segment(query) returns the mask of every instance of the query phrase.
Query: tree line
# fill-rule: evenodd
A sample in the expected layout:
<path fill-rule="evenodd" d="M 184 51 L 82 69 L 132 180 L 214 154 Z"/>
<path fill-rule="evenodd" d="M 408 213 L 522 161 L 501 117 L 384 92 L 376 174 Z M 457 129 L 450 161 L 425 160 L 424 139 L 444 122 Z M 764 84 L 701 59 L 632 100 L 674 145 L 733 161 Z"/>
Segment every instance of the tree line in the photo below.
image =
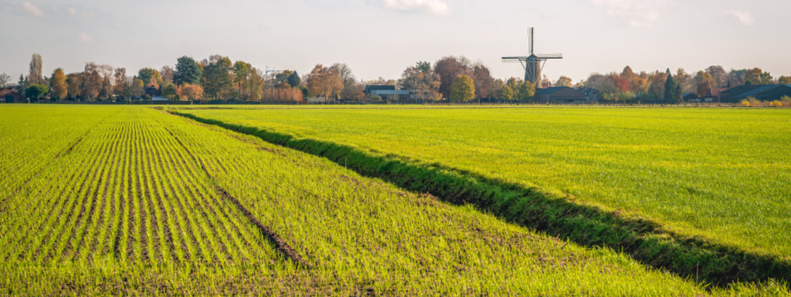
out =
<path fill-rule="evenodd" d="M 62 68 L 56 68 L 50 77 L 44 77 L 42 70 L 43 61 L 40 55 L 33 54 L 28 75 L 21 75 L 16 86 L 23 91 L 25 97 L 35 100 L 43 99 L 48 96 L 51 101 L 70 101 L 93 102 L 144 99 L 150 99 L 154 96 L 160 96 L 169 100 L 233 99 L 259 101 L 265 100 L 278 101 L 303 101 L 303 95 L 299 75 L 294 71 L 285 71 L 275 75 L 268 75 L 262 70 L 242 61 L 233 62 L 227 57 L 216 55 L 199 61 L 187 56 L 178 58 L 174 67 L 164 66 L 159 69 L 145 67 L 138 70 L 136 74 L 127 74 L 126 68 L 91 62 L 86 63 L 83 71 L 66 74 Z M 6 74 L 0 74 L 0 87 L 11 86 L 10 77 Z"/>
<path fill-rule="evenodd" d="M 20 75 L 17 85 L 27 98 L 36 100 L 48 97 L 52 101 L 82 101 L 86 102 L 149 99 L 154 95 L 173 100 L 235 100 L 281 102 L 301 102 L 309 97 L 323 98 L 326 102 L 372 100 L 388 100 L 406 103 L 428 103 L 444 100 L 455 103 L 476 102 L 533 102 L 536 86 L 520 78 L 494 79 L 488 68 L 480 62 L 473 62 L 465 57 L 446 56 L 434 62 L 420 61 L 406 68 L 399 79 L 357 80 L 348 64 L 337 63 L 327 66 L 318 63 L 310 72 L 302 76 L 293 70 L 267 72 L 244 61 L 232 61 L 228 56 L 214 55 L 200 61 L 187 56 L 176 59 L 175 67 L 164 66 L 159 69 L 145 67 L 138 70 L 136 74 L 128 74 L 126 69 L 88 61 L 82 71 L 66 74 L 62 68 L 58 68 L 47 78 L 42 73 L 43 62 L 41 55 L 33 54 L 28 75 Z M 598 91 L 603 101 L 610 102 L 656 101 L 668 103 L 681 103 L 683 94 L 694 93 L 701 97 L 710 95 L 714 89 L 728 88 L 744 84 L 791 84 L 791 77 L 783 76 L 776 78 L 758 68 L 726 71 L 722 66 L 712 66 L 692 74 L 687 73 L 684 69 L 636 73 L 628 65 L 621 73 L 595 74 L 573 85 L 571 78 L 563 76 L 552 82 L 545 75 L 539 87 L 563 86 L 579 89 L 591 88 Z M 390 85 L 410 92 L 406 99 L 391 94 L 384 98 L 364 94 L 365 85 Z M 11 77 L 3 73 L 0 77 L 0 87 L 11 86 Z"/>
<path fill-rule="evenodd" d="M 608 74 L 602 74 L 596 73 L 589 76 L 587 80 L 578 83 L 576 87 L 588 87 L 598 90 L 604 101 L 613 102 L 627 102 L 638 101 L 642 102 L 655 101 L 670 103 L 683 103 L 682 95 L 687 94 L 694 94 L 700 97 L 711 96 L 714 89 L 726 89 L 742 85 L 791 84 L 791 76 L 782 76 L 776 79 L 769 73 L 757 68 L 726 71 L 722 66 L 714 65 L 693 74 L 687 72 L 682 68 L 677 69 L 674 74 L 669 68 L 663 72 L 657 71 L 650 73 L 642 72 L 636 73 L 628 66 L 620 73 L 613 72 Z"/>

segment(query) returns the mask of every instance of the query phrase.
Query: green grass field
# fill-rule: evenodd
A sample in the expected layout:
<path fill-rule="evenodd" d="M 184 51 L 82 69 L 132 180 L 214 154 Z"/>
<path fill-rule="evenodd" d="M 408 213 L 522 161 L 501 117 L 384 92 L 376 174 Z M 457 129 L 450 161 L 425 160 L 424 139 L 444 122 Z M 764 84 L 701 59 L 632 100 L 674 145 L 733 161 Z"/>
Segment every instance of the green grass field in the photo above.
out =
<path fill-rule="evenodd" d="M 781 282 L 713 287 L 651 268 L 609 248 L 586 247 L 507 222 L 469 206 L 453 206 L 428 195 L 406 191 L 380 180 L 364 177 L 329 160 L 267 143 L 260 139 L 144 107 L 104 106 L 0 106 L 0 171 L 2 183 L 0 202 L 0 295 L 118 295 L 122 294 L 201 295 L 257 294 L 274 295 L 631 295 L 774 295 L 788 293 L 788 287 Z M 392 122 L 384 116 L 399 118 L 398 111 L 360 111 L 361 115 L 322 111 L 302 115 L 279 111 L 237 111 L 235 117 L 252 117 L 256 123 L 275 123 L 294 116 L 293 123 L 322 125 L 322 116 L 345 117 L 349 124 L 379 117 L 375 129 L 361 125 L 334 126 L 339 131 L 376 131 L 349 137 L 349 141 L 369 139 L 370 150 L 396 139 L 383 136 L 398 123 L 411 130 L 419 119 L 427 124 L 457 122 L 456 129 L 476 127 L 446 111 L 436 111 L 436 122 L 415 115 Z M 411 147 L 412 159 L 434 154 L 426 137 L 438 131 L 424 128 L 418 135 L 406 137 L 397 148 Z M 437 144 L 457 141 L 459 149 L 447 152 L 448 158 L 484 158 L 471 153 L 477 142 L 470 136 L 456 135 Z M 535 135 L 511 140 L 514 146 L 539 143 Z M 277 124 L 278 129 L 291 129 L 308 137 L 311 129 Z M 490 144 L 506 129 L 491 129 Z M 541 174 L 526 169 L 521 180 Z M 503 110 L 504 114 L 543 111 Z M 212 116 L 229 116 L 224 110 Z"/>
<path fill-rule="evenodd" d="M 628 215 L 648 218 L 675 232 L 708 238 L 748 250 L 789 258 L 791 250 L 791 153 L 791 110 L 693 109 L 626 109 L 530 108 L 526 109 L 427 109 L 405 110 L 376 109 L 262 110 L 184 110 L 196 116 L 293 135 L 299 138 L 312 138 L 357 147 L 373 153 L 393 155 L 424 164 L 437 164 L 541 190 L 559 196 L 571 196 L 580 203 L 596 205 Z"/>
<path fill-rule="evenodd" d="M 610 221 L 649 222 L 619 234 L 599 236 L 598 222 L 565 226 L 565 235 L 590 245 L 604 244 L 616 249 L 624 247 L 623 237 L 639 236 L 625 246 L 641 245 L 640 251 L 631 253 L 651 264 L 659 254 L 674 254 L 658 265 L 688 275 L 697 275 L 701 261 L 711 266 L 706 269 L 717 282 L 727 278 L 750 279 L 743 271 L 763 272 L 769 267 L 786 267 L 772 276 L 789 279 L 788 268 L 791 261 L 791 182 L 791 111 L 770 109 L 539 108 L 405 109 L 316 108 L 310 109 L 247 109 L 181 109 L 177 112 L 278 142 L 288 141 L 293 146 L 322 156 L 327 147 L 343 147 L 339 152 L 331 151 L 325 154 L 341 165 L 340 155 L 363 155 L 402 162 L 417 167 L 448 169 L 461 175 L 539 191 L 543 196 L 607 212 Z M 761 264 L 737 264 L 754 266 L 734 273 L 733 259 L 763 259 Z M 505 217 L 516 216 L 513 204 L 530 202 L 512 202 L 496 212 Z M 683 252 L 653 252 L 654 249 L 672 250 L 680 244 L 685 247 Z M 368 171 L 386 171 L 387 165 L 374 165 Z M 650 241 L 665 241 L 662 247 L 651 247 Z M 552 224 L 556 215 L 550 214 L 543 217 Z M 566 207 L 551 210 L 567 213 Z M 617 234 L 621 223 L 613 223 Z M 567 235 L 574 232 L 589 233 L 585 235 Z M 667 242 L 667 235 L 677 239 Z M 565 219 L 576 219 L 573 213 Z M 484 205 L 498 204 L 490 201 Z"/>

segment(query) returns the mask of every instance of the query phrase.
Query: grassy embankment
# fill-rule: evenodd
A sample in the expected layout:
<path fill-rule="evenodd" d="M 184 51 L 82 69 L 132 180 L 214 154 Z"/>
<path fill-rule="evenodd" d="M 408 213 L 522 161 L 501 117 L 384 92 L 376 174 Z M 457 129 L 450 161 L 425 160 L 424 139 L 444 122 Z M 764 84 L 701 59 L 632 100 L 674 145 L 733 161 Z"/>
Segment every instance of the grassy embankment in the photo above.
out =
<path fill-rule="evenodd" d="M 279 294 L 359 295 L 364 293 L 406 295 L 467 295 L 477 293 L 529 295 L 705 295 L 703 286 L 644 266 L 622 254 L 606 249 L 584 247 L 506 223 L 468 207 L 453 206 L 368 178 L 324 159 L 272 145 L 256 138 L 205 125 L 144 107 L 4 107 L 0 108 L 2 129 L 41 132 L 15 148 L 22 151 L 40 150 L 52 153 L 28 156 L 38 169 L 5 172 L 11 190 L 3 193 L 0 211 L 0 259 L 0 294 L 19 295 L 115 294 Z M 782 284 L 772 283 L 758 289 L 746 284 L 708 293 L 778 294 L 787 291 Z M 67 127 L 74 125 L 76 133 L 59 135 L 63 141 L 52 141 L 45 127 Z M 12 154 L 0 159 L 3 165 L 22 163 Z M 26 137 L 2 134 L 0 144 Z M 303 262 L 282 250 L 281 242 L 286 244 Z M 101 121 L 76 124 L 91 118 Z M 266 229 L 278 237 L 269 239 Z"/>
<path fill-rule="evenodd" d="M 325 157 L 367 175 L 379 177 L 416 191 L 427 191 L 452 202 L 469 203 L 518 223 L 556 234 L 588 246 L 604 245 L 625 251 L 645 263 L 721 284 L 738 280 L 791 279 L 791 223 L 787 216 L 791 211 L 791 156 L 787 151 L 791 141 L 791 113 L 787 110 L 697 109 L 601 109 L 550 108 L 536 109 L 339 110 L 335 109 L 301 110 L 254 109 L 182 110 L 178 112 L 200 120 L 258 136 L 270 141 Z"/>

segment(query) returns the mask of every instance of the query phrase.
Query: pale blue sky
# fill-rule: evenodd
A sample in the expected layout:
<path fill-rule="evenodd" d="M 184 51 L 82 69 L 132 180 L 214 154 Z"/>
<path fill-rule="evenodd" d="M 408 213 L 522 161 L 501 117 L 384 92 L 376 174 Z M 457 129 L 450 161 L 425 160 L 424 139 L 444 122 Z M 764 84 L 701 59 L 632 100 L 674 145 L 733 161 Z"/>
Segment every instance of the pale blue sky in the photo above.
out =
<path fill-rule="evenodd" d="M 521 65 L 501 63 L 500 56 L 527 54 L 526 27 L 536 26 L 536 52 L 541 53 L 564 53 L 565 60 L 548 62 L 545 74 L 554 80 L 561 75 L 568 75 L 576 82 L 595 72 L 619 71 L 628 64 L 636 71 L 684 68 L 691 72 L 716 64 L 729 68 L 760 67 L 774 76 L 791 75 L 791 25 L 788 16 L 791 6 L 790 0 L 557 0 L 553 1 L 413 0 L 308 0 L 272 1 L 141 0 L 135 1 L 101 0 L 66 1 L 44 0 L 0 0 L 0 70 L 16 78 L 27 71 L 31 53 L 36 52 L 43 56 L 45 72 L 48 76 L 58 66 L 69 72 L 80 71 L 85 62 L 107 63 L 134 72 L 143 67 L 173 66 L 178 56 L 189 55 L 199 60 L 214 54 L 227 55 L 233 60 L 243 60 L 261 68 L 295 69 L 304 74 L 317 64 L 347 63 L 359 79 L 398 78 L 404 69 L 421 60 L 433 62 L 445 55 L 463 55 L 487 65 L 496 77 L 523 76 Z"/>

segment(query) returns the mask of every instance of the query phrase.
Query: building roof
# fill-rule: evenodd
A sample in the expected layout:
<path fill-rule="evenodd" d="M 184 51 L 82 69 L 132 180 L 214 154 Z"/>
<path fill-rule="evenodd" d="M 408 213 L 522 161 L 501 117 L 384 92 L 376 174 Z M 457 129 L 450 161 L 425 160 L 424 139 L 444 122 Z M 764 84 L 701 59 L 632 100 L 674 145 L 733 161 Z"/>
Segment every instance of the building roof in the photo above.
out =
<path fill-rule="evenodd" d="M 749 97 L 755 97 L 760 100 L 770 100 L 786 94 L 791 94 L 791 87 L 784 85 L 742 85 L 720 92 L 720 97 L 722 101 L 740 100 Z"/>
<path fill-rule="evenodd" d="M 367 93 L 371 92 L 372 91 L 379 91 L 396 90 L 396 87 L 393 85 L 366 85 L 365 88 L 364 92 Z"/>
<path fill-rule="evenodd" d="M 687 94 L 683 94 L 682 98 L 686 100 L 689 99 L 698 99 L 699 97 L 694 93 L 685 93 Z"/>
<path fill-rule="evenodd" d="M 540 89 L 538 89 L 535 91 L 535 95 L 543 95 L 552 94 L 561 91 L 565 89 L 572 89 L 568 87 L 563 86 L 565 87 L 552 87 Z"/>
<path fill-rule="evenodd" d="M 4 95 L 9 94 L 16 94 L 21 96 L 21 94 L 12 88 L 8 87 L 3 87 L 5 88 L 0 88 L 0 94 Z"/>
<path fill-rule="evenodd" d="M 776 87 L 776 85 L 742 85 L 725 90 L 720 93 L 723 95 L 732 96 L 744 94 L 749 93 L 753 93 L 765 91 L 771 88 Z"/>
<path fill-rule="evenodd" d="M 582 93 L 587 96 L 595 93 L 599 93 L 597 92 L 599 91 L 593 88 L 580 88 L 575 90 L 582 92 Z"/>
<path fill-rule="evenodd" d="M 721 92 L 722 92 L 728 89 L 726 88 L 712 88 L 710 92 L 711 95 L 714 96 L 719 96 Z"/>

